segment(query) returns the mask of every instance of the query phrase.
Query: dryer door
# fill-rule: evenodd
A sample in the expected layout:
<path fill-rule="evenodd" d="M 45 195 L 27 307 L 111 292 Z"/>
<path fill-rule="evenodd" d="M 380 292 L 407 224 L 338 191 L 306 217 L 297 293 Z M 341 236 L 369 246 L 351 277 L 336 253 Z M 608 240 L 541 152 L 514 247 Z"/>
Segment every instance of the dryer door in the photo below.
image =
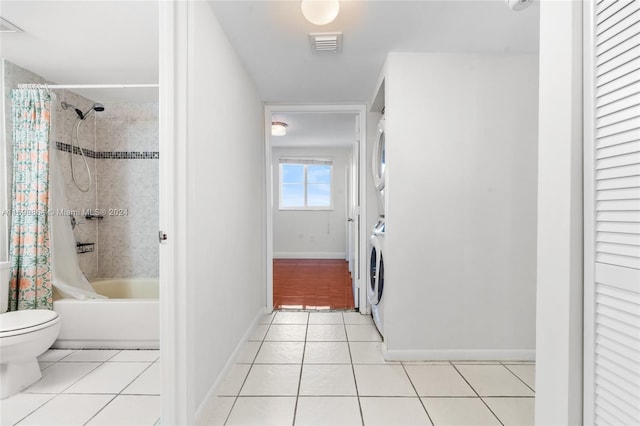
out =
<path fill-rule="evenodd" d="M 384 117 L 380 120 L 379 127 L 379 134 L 375 144 L 372 159 L 372 168 L 374 184 L 377 190 L 380 191 L 385 187 L 385 167 L 386 163 L 385 148 L 385 121 Z"/>
<path fill-rule="evenodd" d="M 368 300 L 371 305 L 377 305 L 379 302 L 379 277 L 380 255 L 380 246 L 378 238 L 374 235 L 370 239 L 369 267 L 367 292 Z"/>

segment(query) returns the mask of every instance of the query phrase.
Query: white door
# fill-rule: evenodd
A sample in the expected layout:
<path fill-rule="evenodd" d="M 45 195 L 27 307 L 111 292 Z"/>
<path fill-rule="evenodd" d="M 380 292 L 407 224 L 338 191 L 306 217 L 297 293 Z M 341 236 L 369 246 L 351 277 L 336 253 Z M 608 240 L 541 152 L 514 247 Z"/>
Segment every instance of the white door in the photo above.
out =
<path fill-rule="evenodd" d="M 360 159 L 360 141 L 356 140 L 353 147 L 352 162 L 350 169 L 351 214 L 349 216 L 349 238 L 351 242 L 350 252 L 351 263 L 353 266 L 351 271 L 352 277 L 352 284 L 355 309 L 359 307 L 360 271 L 360 224 L 361 218 L 359 181 Z M 358 116 L 355 120 L 358 121 Z"/>
<path fill-rule="evenodd" d="M 353 274 L 353 236 L 351 223 L 352 219 L 351 215 L 352 211 L 352 198 L 351 165 L 346 166 L 345 180 L 346 196 L 345 208 L 347 221 L 345 225 L 346 229 L 346 259 L 348 263 L 348 271 Z M 352 159 L 349 155 L 349 164 L 352 164 Z"/>
<path fill-rule="evenodd" d="M 585 340 L 584 423 L 598 425 L 611 424 L 640 425 L 640 24 L 640 2 L 627 0 L 598 0 L 585 2 L 585 206 Z"/>

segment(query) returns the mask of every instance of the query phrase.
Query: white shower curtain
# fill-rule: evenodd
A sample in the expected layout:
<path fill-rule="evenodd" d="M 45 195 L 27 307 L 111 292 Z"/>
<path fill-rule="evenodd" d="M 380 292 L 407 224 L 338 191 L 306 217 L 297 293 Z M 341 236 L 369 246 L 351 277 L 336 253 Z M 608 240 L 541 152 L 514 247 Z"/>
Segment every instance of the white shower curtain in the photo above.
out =
<path fill-rule="evenodd" d="M 64 180 L 58 160 L 58 151 L 55 146 L 52 146 L 50 158 L 50 206 L 52 213 L 49 218 L 51 241 L 51 267 L 53 280 L 52 284 L 65 298 L 73 298 L 82 300 L 104 298 L 106 297 L 96 293 L 80 269 L 77 256 L 76 243 L 70 221 L 70 216 L 61 214 L 62 210 L 67 210 L 64 184 Z"/>

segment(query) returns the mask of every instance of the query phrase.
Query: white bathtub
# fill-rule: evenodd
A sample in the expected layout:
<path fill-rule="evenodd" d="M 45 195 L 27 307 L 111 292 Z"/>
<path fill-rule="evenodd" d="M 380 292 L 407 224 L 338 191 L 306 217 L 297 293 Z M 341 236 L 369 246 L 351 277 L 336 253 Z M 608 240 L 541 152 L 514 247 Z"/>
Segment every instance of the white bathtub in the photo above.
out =
<path fill-rule="evenodd" d="M 78 300 L 74 299 L 54 299 L 53 308 L 60 316 L 62 324 L 60 335 L 52 347 L 57 348 L 102 348 L 125 349 L 159 349 L 159 290 L 157 278 L 118 279 L 98 280 L 91 283 L 97 293 L 109 297 L 109 299 Z"/>

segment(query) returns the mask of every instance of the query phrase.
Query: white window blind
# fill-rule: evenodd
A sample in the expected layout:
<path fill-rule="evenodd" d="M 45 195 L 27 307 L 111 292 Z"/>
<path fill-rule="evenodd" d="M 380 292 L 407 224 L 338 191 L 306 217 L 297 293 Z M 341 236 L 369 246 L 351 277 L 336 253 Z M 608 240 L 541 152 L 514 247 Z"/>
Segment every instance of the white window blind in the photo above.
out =
<path fill-rule="evenodd" d="M 333 161 L 330 159 L 308 159 L 302 158 L 298 159 L 294 158 L 280 158 L 279 161 L 280 164 L 301 164 L 324 165 L 332 165 Z"/>
<path fill-rule="evenodd" d="M 592 66 L 591 99 L 585 99 L 585 105 L 593 110 L 593 123 L 592 140 L 586 143 L 592 161 L 584 166 L 594 168 L 585 172 L 587 191 L 585 200 L 592 200 L 585 207 L 585 216 L 591 223 L 587 224 L 590 253 L 585 253 L 586 267 L 594 272 L 585 274 L 585 317 L 590 323 L 585 325 L 585 351 L 590 351 L 586 359 L 585 393 L 585 419 L 599 425 L 640 425 L 640 0 L 599 0 L 591 7 L 592 55 L 587 62 Z"/>

